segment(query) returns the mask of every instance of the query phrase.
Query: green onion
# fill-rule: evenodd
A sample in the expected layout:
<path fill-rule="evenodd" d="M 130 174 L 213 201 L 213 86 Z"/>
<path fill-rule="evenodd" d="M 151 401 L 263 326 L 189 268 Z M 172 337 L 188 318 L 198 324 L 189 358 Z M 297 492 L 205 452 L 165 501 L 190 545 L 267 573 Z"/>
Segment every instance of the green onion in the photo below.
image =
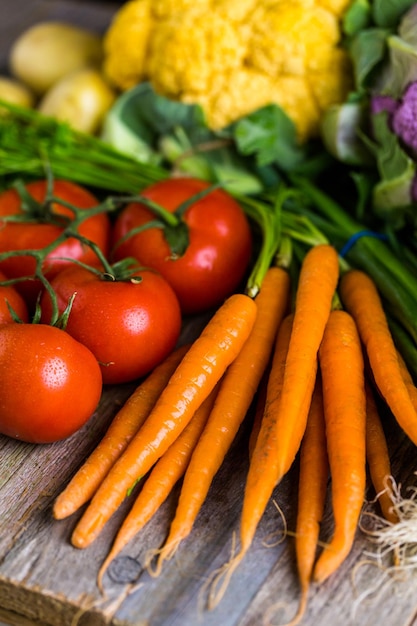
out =
<path fill-rule="evenodd" d="M 402 324 L 414 341 L 417 343 L 417 278 L 407 265 L 397 256 L 388 243 L 375 236 L 365 236 L 358 238 L 346 254 L 346 260 L 356 267 L 366 272 L 374 281 L 382 296 L 389 306 L 393 316 Z M 317 187 L 310 181 L 299 177 L 292 177 L 293 184 L 301 193 L 299 207 L 294 209 L 302 212 L 306 215 L 328 236 L 330 241 L 339 249 L 351 238 L 362 231 L 366 230 L 364 226 L 352 218 L 345 209 Z"/>
<path fill-rule="evenodd" d="M 146 186 L 163 179 L 169 175 L 168 171 L 155 165 L 141 163 L 129 156 L 118 151 L 96 137 L 73 130 L 70 126 L 55 119 L 43 116 L 39 112 L 0 101 L 1 112 L 0 119 L 0 177 L 43 177 L 48 167 L 55 178 L 71 180 L 80 184 L 114 192 L 137 193 Z"/>

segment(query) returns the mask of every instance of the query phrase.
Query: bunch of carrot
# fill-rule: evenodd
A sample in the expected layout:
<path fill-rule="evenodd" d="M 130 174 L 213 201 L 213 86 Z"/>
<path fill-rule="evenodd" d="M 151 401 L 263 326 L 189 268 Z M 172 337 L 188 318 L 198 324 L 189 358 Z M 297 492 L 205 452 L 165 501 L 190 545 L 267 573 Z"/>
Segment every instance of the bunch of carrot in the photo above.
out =
<path fill-rule="evenodd" d="M 366 462 L 385 517 L 395 524 L 395 512 L 390 505 L 387 479 L 391 473 L 387 446 L 374 395 L 380 395 L 411 440 L 417 444 L 417 392 L 410 374 L 393 341 L 379 294 L 371 278 L 358 269 L 340 273 L 340 259 L 335 248 L 326 243 L 312 246 L 303 257 L 292 302 L 289 271 L 273 264 L 265 270 L 256 297 L 235 293 L 215 313 L 194 343 L 180 348 L 144 380 L 115 417 L 101 443 L 54 502 L 54 518 L 61 519 L 89 502 L 72 535 L 72 544 L 83 549 L 91 543 L 138 482 L 142 482 L 135 501 L 120 528 L 97 577 L 101 589 L 108 565 L 153 516 L 181 478 L 182 482 L 176 510 L 165 543 L 151 552 L 147 565 L 151 574 L 159 574 L 165 560 L 171 558 L 182 541 L 189 535 L 214 479 L 257 393 L 260 399 L 251 437 L 250 461 L 241 511 L 239 552 L 214 576 L 207 604 L 212 608 L 221 600 L 231 575 L 249 550 L 260 520 L 275 488 L 299 456 L 300 467 L 295 545 L 302 597 L 293 625 L 304 616 L 310 582 L 321 583 L 339 567 L 351 550 L 365 497 Z M 318 556 L 319 530 L 330 476 L 334 525 L 333 537 Z"/>
<path fill-rule="evenodd" d="M 367 466 L 385 518 L 392 523 L 398 521 L 388 481 L 391 473 L 388 449 L 374 394 L 378 394 L 390 409 L 405 433 L 416 443 L 417 407 L 413 400 L 416 389 L 409 373 L 394 344 L 379 294 L 372 280 L 363 271 L 351 269 L 340 274 L 340 264 L 336 250 L 328 245 L 318 245 L 308 252 L 302 262 L 293 311 L 285 317 L 278 331 L 264 397 L 261 418 L 255 420 L 250 460 L 241 513 L 239 550 L 213 577 L 208 603 L 210 607 L 216 606 L 225 592 L 231 576 L 250 548 L 259 522 L 275 488 L 299 455 L 298 507 L 295 534 L 295 550 L 301 590 L 301 602 L 291 625 L 300 622 L 306 609 L 309 587 L 312 582 L 320 584 L 335 572 L 347 557 L 352 547 L 365 498 Z M 320 524 L 324 509 L 329 479 L 331 486 L 331 501 L 333 516 L 333 536 L 318 555 Z"/>
<path fill-rule="evenodd" d="M 214 477 L 232 443 L 252 401 L 269 360 L 276 332 L 289 304 L 289 276 L 284 268 L 270 267 L 263 278 L 262 287 L 255 298 L 242 294 L 233 295 L 217 310 L 199 337 L 190 345 L 177 350 L 144 380 L 115 417 L 102 441 L 55 501 L 53 511 L 55 518 L 62 519 L 89 501 L 88 506 L 75 528 L 72 537 L 73 546 L 86 548 L 98 535 L 106 523 L 138 481 L 144 478 L 142 488 L 136 501 L 120 530 L 99 575 L 99 585 L 108 564 L 155 513 L 180 478 L 184 477 L 178 508 L 167 544 L 160 554 L 160 561 L 169 556 L 182 539 L 189 533 Z"/>

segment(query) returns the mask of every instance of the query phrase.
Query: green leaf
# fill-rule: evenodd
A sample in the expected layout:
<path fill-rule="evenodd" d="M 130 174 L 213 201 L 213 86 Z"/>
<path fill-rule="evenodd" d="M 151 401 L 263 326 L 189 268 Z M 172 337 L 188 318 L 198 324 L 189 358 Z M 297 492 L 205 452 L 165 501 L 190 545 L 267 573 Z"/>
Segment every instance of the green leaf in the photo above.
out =
<path fill-rule="evenodd" d="M 397 98 L 401 97 L 406 87 L 417 79 L 417 48 L 395 35 L 387 37 L 387 47 L 388 59 L 374 83 L 373 88 L 379 93 Z"/>
<path fill-rule="evenodd" d="M 398 28 L 398 35 L 405 41 L 409 44 L 417 47 L 417 6 L 414 2 L 412 7 L 402 18 Z"/>
<path fill-rule="evenodd" d="M 398 177 L 387 180 L 382 180 L 374 186 L 373 193 L 373 205 L 374 213 L 383 220 L 391 225 L 395 229 L 399 229 L 405 227 L 405 219 L 408 211 L 411 205 L 411 190 L 414 177 L 416 173 L 415 164 L 409 161 L 408 167 L 401 172 Z"/>
<path fill-rule="evenodd" d="M 220 137 L 214 136 L 206 142 L 193 144 L 191 139 L 184 128 L 179 127 L 174 130 L 173 134 L 161 137 L 159 141 L 159 148 L 165 158 L 176 170 L 187 173 L 205 180 L 220 182 L 227 191 L 234 193 L 254 194 L 261 191 L 263 187 L 261 180 L 262 172 L 257 172 L 255 166 L 247 159 L 238 154 L 233 138 L 224 131 Z"/>
<path fill-rule="evenodd" d="M 149 83 L 143 83 L 121 95 L 108 115 L 104 125 L 104 138 L 113 146 L 134 156 L 140 161 L 168 164 L 176 171 L 193 175 L 206 180 L 222 182 L 229 191 L 237 191 L 243 193 L 258 193 L 262 188 L 262 184 L 252 163 L 238 154 L 231 132 L 226 128 L 217 134 L 208 127 L 201 107 L 171 100 L 156 93 Z"/>
<path fill-rule="evenodd" d="M 261 167 L 273 163 L 286 171 L 291 171 L 302 162 L 305 156 L 304 150 L 297 142 L 296 129 L 294 123 L 279 106 L 272 104 L 261 108 L 249 115 L 236 122 L 233 133 L 239 151 L 245 155 L 254 155 L 258 166 Z"/>
<path fill-rule="evenodd" d="M 342 162 L 351 165 L 367 165 L 373 160 L 369 151 L 360 138 L 359 129 L 364 126 L 368 112 L 364 102 L 347 102 L 343 104 L 330 107 L 326 110 L 322 118 L 321 127 L 321 134 L 325 145 L 328 151 L 336 158 Z"/>
<path fill-rule="evenodd" d="M 342 25 L 343 31 L 347 36 L 352 36 L 363 30 L 367 27 L 371 25 L 372 12 L 370 2 L 367 0 L 354 0 L 349 6 L 342 19 Z"/>
<path fill-rule="evenodd" d="M 353 64 L 356 86 L 358 90 L 366 89 L 374 74 L 385 57 L 386 51 L 386 41 L 390 31 L 384 29 L 372 27 L 359 32 L 351 41 L 349 45 L 349 49 Z"/>
<path fill-rule="evenodd" d="M 416 3 L 412 0 L 373 0 L 373 19 L 375 24 L 383 28 L 395 28 L 403 14 Z"/>
<path fill-rule="evenodd" d="M 197 106 L 187 106 L 156 94 L 149 83 L 142 83 L 120 95 L 106 117 L 103 126 L 102 138 L 114 147 L 127 153 L 141 161 L 158 163 L 162 160 L 158 150 L 158 140 L 160 136 L 169 133 L 177 126 L 182 126 L 186 128 L 204 129 L 204 134 L 208 132 L 204 119 L 201 108 Z"/>
<path fill-rule="evenodd" d="M 409 171 L 411 160 L 402 148 L 397 137 L 390 129 L 388 119 L 388 114 L 384 111 L 373 116 L 373 132 L 377 146 L 377 151 L 376 155 L 377 159 L 379 173 L 382 180 L 386 180 L 395 179 L 404 175 L 405 172 Z"/>
<path fill-rule="evenodd" d="M 158 148 L 158 142 L 160 137 L 170 133 L 179 126 L 192 131 L 195 140 L 206 140 L 211 134 L 206 124 L 203 112 L 199 105 L 187 105 L 167 98 L 157 94 L 149 83 L 144 82 L 125 92 L 118 98 L 104 120 L 102 138 L 113 146 L 135 157 L 140 161 L 160 163 L 161 157 Z"/>
<path fill-rule="evenodd" d="M 356 171 L 354 170 L 349 174 L 355 186 L 357 194 L 355 213 L 356 219 L 362 222 L 365 218 L 374 186 L 375 182 L 374 177 L 371 172 L 366 172 L 362 170 Z"/>

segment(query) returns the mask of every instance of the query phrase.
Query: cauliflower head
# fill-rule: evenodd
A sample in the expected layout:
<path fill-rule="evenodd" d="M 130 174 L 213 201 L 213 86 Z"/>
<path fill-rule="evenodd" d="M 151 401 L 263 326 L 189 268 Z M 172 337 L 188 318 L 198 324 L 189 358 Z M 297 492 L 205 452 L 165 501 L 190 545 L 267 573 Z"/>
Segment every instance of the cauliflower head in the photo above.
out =
<path fill-rule="evenodd" d="M 351 3 L 351 0 L 318 0 L 317 5 L 322 7 L 328 10 L 340 18 L 348 8 Z"/>
<path fill-rule="evenodd" d="M 333 50 L 339 39 L 339 31 L 337 19 L 334 15 L 318 6 L 307 6 L 305 0 L 294 1 L 290 3 L 283 0 L 278 0 L 267 5 L 261 3 L 251 19 L 251 35 L 248 45 L 248 55 L 246 61 L 249 65 L 273 77 L 278 77 L 283 75 L 298 76 L 306 76 L 310 70 L 321 66 L 322 58 Z"/>
<path fill-rule="evenodd" d="M 166 95 L 180 98 L 185 94 L 191 94 L 197 99 L 198 95 L 210 91 L 217 76 L 242 66 L 246 49 L 245 38 L 242 31 L 232 22 L 217 12 L 209 12 L 205 9 L 196 8 L 181 14 L 177 13 L 162 21 L 154 31 L 149 46 L 146 66 L 148 75 L 153 83 L 156 90 Z"/>
<path fill-rule="evenodd" d="M 295 124 L 300 142 L 318 135 L 321 114 L 328 106 L 344 101 L 351 86 L 351 70 L 347 54 L 340 45 L 341 36 L 340 19 L 349 4 L 348 0 L 265 0 L 129 0 L 116 14 L 104 37 L 104 72 L 115 87 L 125 90 L 147 79 L 159 94 L 190 104 L 201 104 L 211 129 L 220 129 L 264 105 L 275 103 L 282 107 Z"/>
<path fill-rule="evenodd" d="M 115 86 L 122 90 L 127 90 L 145 79 L 144 67 L 154 20 L 152 13 L 150 0 L 132 0 L 122 6 L 115 16 L 103 40 L 103 51 L 104 55 L 103 68 L 104 73 Z"/>

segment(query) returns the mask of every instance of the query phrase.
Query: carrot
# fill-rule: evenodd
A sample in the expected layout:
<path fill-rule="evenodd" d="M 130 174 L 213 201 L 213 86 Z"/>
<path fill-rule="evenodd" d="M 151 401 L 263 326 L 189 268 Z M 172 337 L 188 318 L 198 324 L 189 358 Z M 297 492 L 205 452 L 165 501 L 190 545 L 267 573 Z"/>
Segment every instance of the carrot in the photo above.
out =
<path fill-rule="evenodd" d="M 337 251 L 331 246 L 324 243 L 310 249 L 302 262 L 297 289 L 293 324 L 284 375 L 282 391 L 276 409 L 277 448 L 276 452 L 278 465 L 277 469 L 276 482 L 280 480 L 290 468 L 299 449 L 306 425 L 310 403 L 316 379 L 318 350 L 323 337 L 324 330 L 331 311 L 339 276 L 339 267 Z"/>
<path fill-rule="evenodd" d="M 310 249 L 304 257 L 300 270 L 288 348 L 284 364 L 282 360 L 283 347 L 277 345 L 268 383 L 266 405 L 261 427 L 249 467 L 244 496 L 240 524 L 240 550 L 219 572 L 214 580 L 209 598 L 209 606 L 215 606 L 224 593 L 231 576 L 249 549 L 259 522 L 275 487 L 290 468 L 299 449 L 304 433 L 316 378 L 318 350 L 331 309 L 339 274 L 338 254 L 331 245 L 321 244 Z M 288 331 L 288 320 L 284 333 Z"/>
<path fill-rule="evenodd" d="M 400 369 L 402 377 L 407 388 L 410 396 L 411 401 L 416 411 L 417 411 L 417 388 L 414 382 L 414 380 L 401 353 L 397 349 L 397 356 Z"/>
<path fill-rule="evenodd" d="M 373 377 L 377 388 L 391 410 L 397 422 L 413 443 L 417 444 L 417 412 L 410 398 L 410 394 L 402 377 L 398 356 L 379 294 L 375 285 L 370 277 L 360 270 L 351 270 L 342 276 L 340 287 L 340 295 L 344 305 L 354 318 L 367 353 Z"/>
<path fill-rule="evenodd" d="M 169 495 L 177 482 L 183 475 L 189 462 L 193 450 L 206 423 L 217 394 L 218 386 L 216 387 L 201 405 L 183 431 L 154 466 L 139 493 L 131 509 L 119 529 L 112 546 L 98 573 L 98 586 L 102 590 L 102 580 L 105 572 L 112 561 L 153 516 Z"/>
<path fill-rule="evenodd" d="M 178 364 L 190 346 L 186 345 L 175 350 L 142 381 L 115 416 L 101 441 L 73 477 L 65 489 L 59 494 L 54 503 L 53 514 L 55 519 L 62 519 L 72 514 L 84 504 L 91 499 L 102 481 L 150 413 L 158 398 Z"/>
<path fill-rule="evenodd" d="M 364 382 L 364 362 L 359 334 L 354 321 L 350 314 L 342 310 L 334 310 L 330 315 L 319 351 L 319 361 L 322 378 L 327 447 L 329 459 L 334 527 L 333 536 L 320 555 L 314 568 L 313 577 L 316 582 L 321 583 L 337 569 L 351 550 L 360 514 L 364 500 L 366 481 L 366 454 L 365 450 L 366 426 L 366 402 Z"/>
<path fill-rule="evenodd" d="M 208 600 L 208 608 L 214 608 L 221 599 L 226 590 L 229 581 L 233 573 L 246 554 L 252 542 L 258 524 L 263 514 L 275 484 L 276 452 L 276 430 L 275 426 L 276 412 L 267 410 L 272 400 L 279 397 L 281 391 L 284 374 L 285 365 L 290 339 L 293 320 L 293 315 L 291 314 L 285 317 L 279 328 L 273 351 L 270 373 L 268 380 L 265 410 L 263 415 L 253 451 L 250 460 L 249 471 L 246 481 L 240 527 L 240 551 L 235 555 L 214 574 Z"/>
<path fill-rule="evenodd" d="M 241 294 L 234 294 L 227 299 L 210 320 L 200 335 L 193 343 L 174 372 L 147 419 L 121 456 L 116 462 L 98 489 L 74 530 L 71 541 L 75 547 L 83 548 L 89 545 L 98 535 L 105 524 L 123 501 L 128 492 L 140 477 L 144 476 L 180 434 L 201 404 L 209 395 L 228 367 L 238 355 L 249 335 L 256 319 L 257 306 L 251 297 Z"/>
<path fill-rule="evenodd" d="M 277 331 L 287 309 L 289 301 L 289 275 L 284 269 L 272 266 L 264 277 L 260 291 L 255 299 L 258 309 L 257 317 L 251 333 L 242 349 L 223 377 L 210 417 L 193 453 L 185 475 L 176 512 L 165 544 L 157 551 L 158 557 L 156 566 L 153 571 L 154 575 L 159 575 L 164 560 L 171 558 L 184 538 L 188 536 L 207 495 L 213 479 L 231 446 L 250 406 L 270 358 Z"/>
<path fill-rule="evenodd" d="M 295 547 L 298 573 L 301 589 L 301 600 L 296 616 L 287 626 L 295 626 L 302 618 L 306 609 L 309 589 L 317 550 L 320 528 L 325 503 L 329 470 L 326 442 L 325 425 L 321 380 L 318 376 L 312 399 L 306 428 L 300 450 L 300 461 L 298 495 L 298 506 L 295 537 Z"/>
<path fill-rule="evenodd" d="M 369 383 L 365 380 L 366 402 L 367 413 L 366 416 L 366 454 L 371 480 L 378 498 L 379 503 L 383 514 L 386 520 L 392 523 L 396 523 L 398 518 L 393 505 L 393 494 L 389 486 L 388 481 L 391 475 L 391 467 L 387 442 L 372 389 Z"/>
<path fill-rule="evenodd" d="M 266 403 L 267 387 L 270 371 L 269 367 L 264 373 L 259 386 L 257 394 L 254 412 L 254 416 L 248 442 L 249 458 L 251 458 L 255 447 L 257 438 L 260 430 Z"/>

